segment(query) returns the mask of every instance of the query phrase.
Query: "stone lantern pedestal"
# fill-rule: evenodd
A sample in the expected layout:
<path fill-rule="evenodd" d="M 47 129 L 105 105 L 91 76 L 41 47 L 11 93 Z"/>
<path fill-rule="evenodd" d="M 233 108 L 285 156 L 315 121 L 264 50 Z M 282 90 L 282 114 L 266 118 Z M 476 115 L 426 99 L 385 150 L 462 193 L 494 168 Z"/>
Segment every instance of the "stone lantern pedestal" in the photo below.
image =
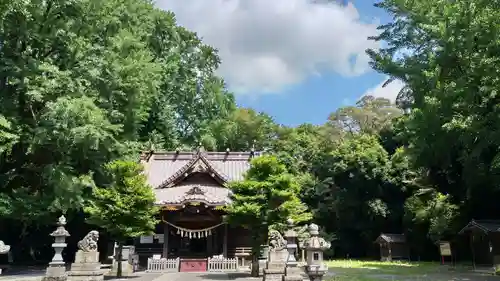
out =
<path fill-rule="evenodd" d="M 67 277 L 65 263 L 62 256 L 62 252 L 67 245 L 65 242 L 66 238 L 70 235 L 64 226 L 66 225 L 66 218 L 63 216 L 61 216 L 58 221 L 58 227 L 55 231 L 50 234 L 55 240 L 52 246 L 54 249 L 55 253 L 46 271 L 45 277 L 43 277 L 42 281 L 66 281 Z"/>
<path fill-rule="evenodd" d="M 307 252 L 307 257 L 306 272 L 309 277 L 310 281 L 322 281 L 324 276 L 328 270 L 328 268 L 324 262 L 323 258 L 323 254 L 325 250 L 330 248 L 331 244 L 319 236 L 319 227 L 315 224 L 311 224 L 309 227 L 310 238 L 304 242 L 304 246 Z"/>
<path fill-rule="evenodd" d="M 293 220 L 290 219 L 287 221 L 288 225 L 288 229 L 285 233 L 284 236 L 287 241 L 286 247 L 288 251 L 288 258 L 286 264 L 285 273 L 282 279 L 284 281 L 302 281 L 303 277 L 302 275 L 303 271 L 298 265 L 296 258 L 297 246 L 297 236 L 298 236 L 296 232 L 293 228 Z"/>

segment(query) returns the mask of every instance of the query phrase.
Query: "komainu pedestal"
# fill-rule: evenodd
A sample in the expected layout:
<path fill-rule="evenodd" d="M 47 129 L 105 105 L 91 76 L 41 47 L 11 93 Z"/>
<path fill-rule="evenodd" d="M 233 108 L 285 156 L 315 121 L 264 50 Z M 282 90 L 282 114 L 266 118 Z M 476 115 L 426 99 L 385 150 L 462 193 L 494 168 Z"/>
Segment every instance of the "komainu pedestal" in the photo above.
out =
<path fill-rule="evenodd" d="M 78 244 L 79 249 L 75 257 L 75 262 L 71 266 L 71 270 L 68 275 L 68 281 L 100 281 L 104 280 L 104 273 L 101 269 L 101 265 L 99 261 L 99 253 L 97 250 L 97 242 L 100 234 L 96 231 L 90 231 Z"/>
<path fill-rule="evenodd" d="M 101 269 L 101 265 L 99 261 L 99 252 L 95 251 L 87 252 L 80 250 L 76 253 L 75 262 L 71 266 L 71 270 L 68 275 L 68 281 L 99 281 L 104 280 L 103 272 Z"/>
<path fill-rule="evenodd" d="M 277 280 L 281 281 L 285 273 L 286 263 L 288 256 L 288 252 L 285 248 L 281 250 L 271 251 L 269 254 L 269 259 L 264 270 L 264 274 L 263 279 L 265 281 L 272 281 Z"/>
<path fill-rule="evenodd" d="M 277 280 L 281 281 L 285 273 L 285 269 L 287 260 L 289 254 L 286 248 L 286 241 L 281 235 L 278 231 L 272 230 L 269 234 L 270 242 L 270 246 L 268 259 L 266 267 L 263 271 L 263 281 L 272 281 Z"/>

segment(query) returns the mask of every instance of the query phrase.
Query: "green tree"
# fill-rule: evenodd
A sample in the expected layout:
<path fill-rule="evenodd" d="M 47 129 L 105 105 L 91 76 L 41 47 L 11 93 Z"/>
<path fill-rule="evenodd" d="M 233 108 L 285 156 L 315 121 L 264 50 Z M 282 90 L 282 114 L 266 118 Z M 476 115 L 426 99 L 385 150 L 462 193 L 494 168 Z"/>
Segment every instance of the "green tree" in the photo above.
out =
<path fill-rule="evenodd" d="M 276 129 L 276 137 L 272 140 L 270 149 L 269 150 L 277 156 L 280 161 L 285 164 L 289 172 L 296 174 L 307 172 L 309 172 L 316 158 L 326 144 L 324 127 L 310 124 L 303 124 L 296 127 L 288 127 L 282 126 Z"/>
<path fill-rule="evenodd" d="M 0 3 L 0 36 L 2 40 L 0 51 L 0 175 L 0 209 L 29 225 L 43 222 L 55 212 L 67 212 L 80 210 L 88 192 L 88 186 L 100 185 L 105 177 L 104 164 L 131 155 L 137 155 L 141 149 L 154 147 L 173 149 L 183 145 L 192 146 L 196 144 L 204 130 L 212 121 L 226 118 L 235 107 L 233 96 L 226 89 L 222 80 L 214 74 L 219 62 L 215 49 L 202 43 L 195 33 L 177 25 L 173 14 L 154 7 L 152 1 L 134 0 L 116 0 L 104 1 L 92 0 L 74 1 L 52 0 L 48 1 L 6 1 Z"/>
<path fill-rule="evenodd" d="M 498 120 L 498 92 L 500 88 L 500 59 L 498 33 L 500 29 L 500 10 L 497 1 L 469 1 L 465 0 L 449 1 L 413 1 L 385 0 L 376 5 L 394 16 L 394 21 L 380 27 L 381 33 L 372 39 L 386 43 L 384 48 L 369 51 L 374 69 L 407 84 L 399 98 L 410 109 L 398 133 L 407 140 L 414 168 L 424 170 L 421 174 L 437 194 L 447 194 L 447 203 L 459 206 L 462 225 L 472 218 L 497 219 L 500 209 L 496 198 L 500 195 L 499 174 L 500 144 L 500 124 Z M 449 222 L 441 225 L 452 227 L 453 223 Z M 429 235 L 434 231 L 429 228 Z"/>
<path fill-rule="evenodd" d="M 311 214 L 307 209 L 306 205 L 301 202 L 298 196 L 301 192 L 301 188 L 295 181 L 293 176 L 287 172 L 285 165 L 281 164 L 275 156 L 266 155 L 258 157 L 252 160 L 251 167 L 247 173 L 245 180 L 237 182 L 232 182 L 229 186 L 232 191 L 232 203 L 228 208 L 228 221 L 233 224 L 237 225 L 241 225 L 251 231 L 252 241 L 252 276 L 258 276 L 258 258 L 260 255 L 261 245 L 266 244 L 267 236 L 270 227 L 279 227 L 284 224 L 289 217 L 297 223 L 305 222 L 311 219 Z"/>
<path fill-rule="evenodd" d="M 109 177 L 109 184 L 101 187 L 94 187 L 92 196 L 84 210 L 88 216 L 87 221 L 106 230 L 112 238 L 116 240 L 118 245 L 117 255 L 116 260 L 121 261 L 121 257 L 123 244 L 127 238 L 133 238 L 153 232 L 158 221 L 155 218 L 159 211 L 154 205 L 155 201 L 155 196 L 151 188 L 146 181 L 146 177 L 142 174 L 143 168 L 141 164 L 131 161 L 116 160 L 106 165 L 106 169 Z M 122 262 L 118 262 L 117 276 L 120 277 L 122 272 L 121 263 Z"/>
<path fill-rule="evenodd" d="M 440 240 L 445 240 L 456 236 L 456 231 L 457 225 L 454 225 L 459 214 L 459 207 L 451 202 L 451 197 L 438 192 L 433 188 L 419 190 L 406 200 L 404 207 L 404 223 L 407 228 L 407 235 L 412 247 L 412 251 L 420 256 L 425 254 L 425 243 L 434 245 Z M 421 234 L 427 233 L 426 237 Z M 463 227 L 463 225 L 458 225 L 458 227 Z"/>
<path fill-rule="evenodd" d="M 330 115 L 326 124 L 333 131 L 344 132 L 344 134 L 350 135 L 359 133 L 376 134 L 390 125 L 392 120 L 402 115 L 402 110 L 398 108 L 387 99 L 385 98 L 378 98 L 371 96 L 364 96 L 358 101 L 357 101 L 355 106 L 351 106 L 341 107 Z"/>
<path fill-rule="evenodd" d="M 258 151 L 268 150 L 275 135 L 277 126 L 269 115 L 254 110 L 249 108 L 238 108 L 225 118 L 217 120 L 211 123 L 203 139 L 206 147 L 218 151 L 224 151 L 227 149 L 234 151 L 248 151 L 253 148 Z"/>
<path fill-rule="evenodd" d="M 380 144 L 376 136 L 364 134 L 358 134 L 339 141 L 333 149 L 320 156 L 319 160 L 312 170 L 317 179 L 317 183 L 314 192 L 307 202 L 314 207 L 316 221 L 325 227 L 326 231 L 336 236 L 339 240 L 339 246 L 342 253 L 358 256 L 366 255 L 373 241 L 380 232 L 388 229 L 388 225 L 397 226 L 397 211 L 401 212 L 404 198 L 401 199 L 399 187 L 391 184 L 389 180 L 390 162 L 388 154 Z"/>

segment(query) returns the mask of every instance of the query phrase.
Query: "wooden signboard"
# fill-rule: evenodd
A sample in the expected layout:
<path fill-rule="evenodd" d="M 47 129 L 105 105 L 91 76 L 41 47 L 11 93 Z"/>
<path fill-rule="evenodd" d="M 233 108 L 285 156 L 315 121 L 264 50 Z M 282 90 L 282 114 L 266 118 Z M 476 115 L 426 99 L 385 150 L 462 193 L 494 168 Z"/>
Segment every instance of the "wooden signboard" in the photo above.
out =
<path fill-rule="evenodd" d="M 450 243 L 446 241 L 441 241 L 443 242 L 439 242 L 440 252 L 441 256 L 452 256 L 451 248 Z"/>
<path fill-rule="evenodd" d="M 156 239 L 157 240 L 159 244 L 163 244 L 164 242 L 164 234 L 156 234 L 154 235 L 154 239 Z"/>

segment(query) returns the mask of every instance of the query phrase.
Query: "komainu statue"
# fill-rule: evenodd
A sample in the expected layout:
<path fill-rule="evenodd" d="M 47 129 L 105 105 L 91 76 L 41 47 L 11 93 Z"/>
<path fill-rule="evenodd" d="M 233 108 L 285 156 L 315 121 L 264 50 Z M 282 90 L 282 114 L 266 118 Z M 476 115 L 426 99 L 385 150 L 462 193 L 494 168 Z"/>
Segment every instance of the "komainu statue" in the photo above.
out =
<path fill-rule="evenodd" d="M 93 252 L 97 251 L 98 247 L 97 243 L 99 238 L 99 234 L 98 231 L 92 230 L 94 231 L 91 231 L 81 240 L 77 243 L 79 250 L 80 250 L 84 252 Z"/>
<path fill-rule="evenodd" d="M 0 241 L 0 254 L 7 254 L 10 250 L 10 245 L 5 245 L 5 244 L 1 239 Z"/>
<path fill-rule="evenodd" d="M 286 240 L 283 237 L 278 230 L 270 230 L 269 233 L 269 241 L 270 251 L 277 251 L 285 249 L 287 244 Z"/>

